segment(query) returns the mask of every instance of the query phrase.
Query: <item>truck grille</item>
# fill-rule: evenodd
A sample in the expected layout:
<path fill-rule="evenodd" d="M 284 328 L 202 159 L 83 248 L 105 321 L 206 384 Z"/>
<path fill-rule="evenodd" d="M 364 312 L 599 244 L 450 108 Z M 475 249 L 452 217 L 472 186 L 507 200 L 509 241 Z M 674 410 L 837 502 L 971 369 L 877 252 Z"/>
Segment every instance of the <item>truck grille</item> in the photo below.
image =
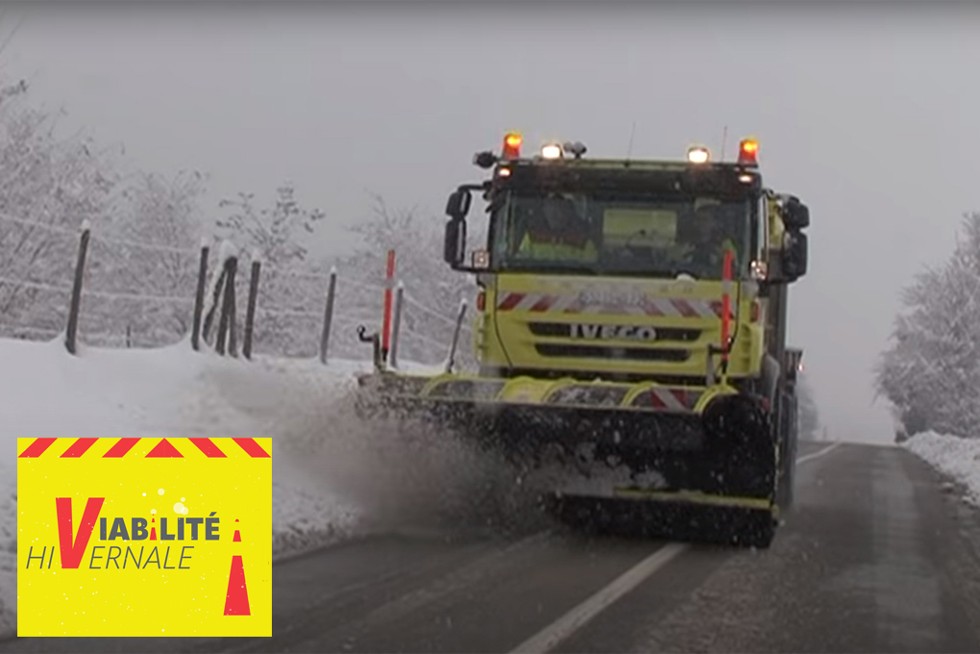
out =
<path fill-rule="evenodd" d="M 550 357 L 572 357 L 614 359 L 628 359 L 648 361 L 681 362 L 687 361 L 690 355 L 689 351 L 685 349 L 658 349 L 615 346 L 538 343 L 535 347 L 539 355 Z"/>
<path fill-rule="evenodd" d="M 654 327 L 656 335 L 655 341 L 695 342 L 701 337 L 701 329 Z M 534 322 L 527 322 L 528 327 L 531 333 L 536 336 L 555 337 L 570 337 L 570 325 L 566 323 Z"/>

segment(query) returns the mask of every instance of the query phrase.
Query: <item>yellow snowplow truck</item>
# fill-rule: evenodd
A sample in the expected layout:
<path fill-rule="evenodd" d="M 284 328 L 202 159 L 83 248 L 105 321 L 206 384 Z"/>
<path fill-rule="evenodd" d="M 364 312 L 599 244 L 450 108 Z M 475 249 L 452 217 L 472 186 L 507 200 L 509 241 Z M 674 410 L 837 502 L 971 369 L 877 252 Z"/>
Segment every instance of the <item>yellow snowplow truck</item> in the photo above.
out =
<path fill-rule="evenodd" d="M 736 161 L 714 161 L 707 147 L 693 145 L 680 160 L 589 159 L 582 143 L 548 143 L 530 156 L 521 156 L 522 134 L 508 133 L 499 152 L 477 152 L 473 163 L 490 173 L 487 181 L 459 186 L 448 198 L 444 258 L 454 270 L 475 276 L 479 288 L 473 329 L 477 371 L 421 375 L 390 368 L 374 336 L 376 371 L 359 379 L 362 415 L 424 415 L 503 453 L 519 467 L 560 469 L 555 497 L 564 512 L 586 512 L 599 521 L 622 515 L 668 537 L 769 547 L 782 511 L 792 504 L 797 434 L 796 376 L 803 352 L 786 348 L 788 286 L 806 273 L 809 209 L 796 197 L 766 188 L 759 173 L 757 140 L 741 140 Z M 475 193 L 485 202 L 487 241 L 467 258 L 467 217 Z"/>

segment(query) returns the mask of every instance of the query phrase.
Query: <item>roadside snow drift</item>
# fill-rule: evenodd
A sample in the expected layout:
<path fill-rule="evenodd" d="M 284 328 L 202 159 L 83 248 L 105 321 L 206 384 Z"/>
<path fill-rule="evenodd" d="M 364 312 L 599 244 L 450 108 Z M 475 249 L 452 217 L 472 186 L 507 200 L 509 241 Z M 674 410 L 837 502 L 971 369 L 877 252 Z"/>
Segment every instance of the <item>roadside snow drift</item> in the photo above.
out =
<path fill-rule="evenodd" d="M 914 436 L 903 443 L 903 446 L 930 464 L 938 470 L 966 487 L 966 495 L 963 499 L 980 508 L 980 439 L 969 439 L 956 436 L 925 432 Z"/>
<path fill-rule="evenodd" d="M 257 357 L 253 362 L 192 351 L 188 341 L 160 349 L 81 349 L 78 356 L 68 355 L 61 338 L 46 343 L 0 339 L 0 575 L 0 637 L 14 632 L 16 597 L 16 438 L 53 436 L 76 437 L 191 437 L 252 436 L 273 438 L 273 556 L 278 560 L 348 536 L 409 527 L 497 526 L 521 520 L 515 501 L 526 501 L 506 468 L 429 427 L 404 424 L 365 426 L 353 416 L 351 398 L 357 372 L 371 368 L 367 361 L 284 359 Z"/>
<path fill-rule="evenodd" d="M 244 361 L 193 352 L 187 342 L 155 350 L 83 349 L 78 357 L 69 356 L 60 339 L 45 343 L 0 339 L 0 462 L 0 634 L 12 632 L 15 624 L 16 578 L 16 441 L 17 437 L 54 436 L 152 437 L 207 436 L 273 436 L 273 551 L 277 559 L 341 536 L 354 523 L 355 509 L 342 503 L 316 478 L 293 468 L 296 450 L 278 427 L 309 403 L 344 395 L 359 364 L 344 362 L 324 366 L 311 361 Z"/>

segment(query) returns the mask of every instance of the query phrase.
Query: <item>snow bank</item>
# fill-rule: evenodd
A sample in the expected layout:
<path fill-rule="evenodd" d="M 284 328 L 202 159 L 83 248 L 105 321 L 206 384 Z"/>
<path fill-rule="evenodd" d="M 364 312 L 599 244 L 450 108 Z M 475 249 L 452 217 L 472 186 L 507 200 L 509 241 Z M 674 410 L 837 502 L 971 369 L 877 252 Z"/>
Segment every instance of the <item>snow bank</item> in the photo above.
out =
<path fill-rule="evenodd" d="M 252 436 L 273 438 L 273 554 L 277 560 L 355 534 L 418 528 L 526 528 L 526 521 L 541 519 L 533 507 L 533 487 L 514 483 L 513 470 L 432 425 L 407 422 L 365 424 L 354 416 L 352 398 L 356 373 L 370 370 L 370 361 L 299 359 L 256 358 L 252 362 L 192 351 L 188 340 L 160 349 L 108 349 L 80 347 L 78 357 L 67 354 L 62 337 L 43 343 L 0 339 L 0 520 L 0 638 L 15 629 L 16 565 L 16 438 L 44 436 L 160 437 L 167 436 Z M 430 374 L 440 369 L 405 360 L 400 370 Z"/>
<path fill-rule="evenodd" d="M 271 436 L 273 440 L 273 546 L 276 559 L 328 542 L 349 532 L 357 516 L 357 508 L 335 495 L 315 469 L 298 465 L 330 430 L 330 403 L 339 402 L 354 383 L 354 372 L 368 368 L 368 363 L 337 361 L 325 366 L 314 360 L 280 360 L 259 358 L 252 362 L 193 352 L 188 342 L 153 350 L 82 348 L 78 357 L 68 355 L 60 338 L 44 343 L 0 339 L 0 525 L 0 636 L 15 628 L 16 575 L 16 438 L 40 436 Z"/>
<path fill-rule="evenodd" d="M 901 445 L 929 463 L 939 471 L 965 486 L 966 492 L 965 500 L 980 507 L 980 439 L 967 439 L 955 436 L 926 432 L 915 435 Z"/>
<path fill-rule="evenodd" d="M 16 438 L 37 436 L 184 437 L 256 436 L 273 438 L 273 554 L 277 560 L 352 535 L 432 527 L 450 529 L 527 528 L 527 520 L 539 521 L 531 484 L 515 484 L 513 469 L 431 424 L 404 422 L 365 424 L 354 415 L 352 397 L 358 372 L 370 370 L 371 362 L 330 359 L 325 366 L 316 359 L 284 359 L 257 357 L 252 362 L 192 351 L 188 340 L 160 349 L 108 349 L 81 347 L 77 358 L 67 354 L 62 337 L 43 343 L 0 339 L 0 525 L 0 637 L 14 630 L 16 547 Z M 440 369 L 405 360 L 400 370 L 430 374 Z"/>

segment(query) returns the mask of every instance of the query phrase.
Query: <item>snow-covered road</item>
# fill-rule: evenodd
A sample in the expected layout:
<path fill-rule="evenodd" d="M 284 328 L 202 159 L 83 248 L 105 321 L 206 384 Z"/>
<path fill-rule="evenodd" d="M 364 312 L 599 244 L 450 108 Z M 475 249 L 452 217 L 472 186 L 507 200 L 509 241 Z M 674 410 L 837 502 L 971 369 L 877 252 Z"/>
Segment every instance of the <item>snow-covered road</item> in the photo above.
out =
<path fill-rule="evenodd" d="M 506 472 L 432 430 L 405 427 L 368 430 L 354 418 L 350 393 L 355 389 L 355 373 L 370 369 L 370 361 L 331 359 L 326 366 L 316 360 L 256 357 L 253 361 L 221 357 L 213 353 L 194 353 L 188 341 L 153 350 L 83 348 L 77 357 L 68 354 L 61 340 L 34 342 L 0 339 L 0 494 L 0 637 L 14 632 L 16 589 L 16 438 L 50 436 L 75 437 L 214 437 L 235 436 L 272 437 L 273 444 L 273 555 L 277 561 L 352 535 L 360 536 L 409 525 L 415 528 L 458 520 L 478 503 L 482 523 L 508 511 L 494 504 L 511 484 Z M 401 362 L 402 369 L 432 369 L 414 362 Z"/>
<path fill-rule="evenodd" d="M 511 486 L 508 473 L 439 435 L 404 427 L 370 432 L 353 419 L 350 398 L 356 371 L 368 369 L 368 361 L 335 360 L 324 366 L 317 361 L 259 358 L 251 362 L 192 352 L 187 342 L 155 350 L 83 349 L 78 357 L 69 356 L 59 340 L 46 343 L 0 340 L 0 441 L 4 454 L 0 458 L 0 637 L 14 633 L 16 588 L 16 438 L 43 436 L 268 436 L 273 438 L 273 512 L 274 554 L 277 560 L 348 537 L 387 539 L 392 533 L 457 533 L 463 525 L 501 532 L 493 523 L 520 518 L 507 502 L 520 499 L 504 491 Z M 914 437 L 904 446 L 964 488 L 964 498 L 980 504 L 980 441 L 929 433 Z M 850 484 L 866 478 L 871 459 L 897 465 L 885 450 L 853 450 Z M 814 506 L 807 510 L 827 509 L 832 515 L 843 510 L 843 504 L 830 505 L 818 479 L 804 483 Z M 805 536 L 813 543 L 833 535 L 816 531 Z M 537 530 L 541 525 L 523 525 L 518 531 Z M 907 480 L 887 488 L 902 489 Z"/>
<path fill-rule="evenodd" d="M 980 573 L 976 565 L 980 513 L 941 489 L 941 481 L 930 466 L 900 447 L 808 442 L 800 444 L 797 502 L 769 550 L 692 546 L 653 539 L 589 536 L 551 524 L 529 524 L 510 533 L 460 520 L 432 530 L 384 530 L 278 564 L 273 584 L 273 634 L 271 638 L 159 639 L 38 638 L 0 641 L 0 652 L 275 652 L 298 651 L 361 652 L 418 651 L 441 652 L 639 652 L 643 651 L 750 652 L 976 652 L 980 643 Z"/>

